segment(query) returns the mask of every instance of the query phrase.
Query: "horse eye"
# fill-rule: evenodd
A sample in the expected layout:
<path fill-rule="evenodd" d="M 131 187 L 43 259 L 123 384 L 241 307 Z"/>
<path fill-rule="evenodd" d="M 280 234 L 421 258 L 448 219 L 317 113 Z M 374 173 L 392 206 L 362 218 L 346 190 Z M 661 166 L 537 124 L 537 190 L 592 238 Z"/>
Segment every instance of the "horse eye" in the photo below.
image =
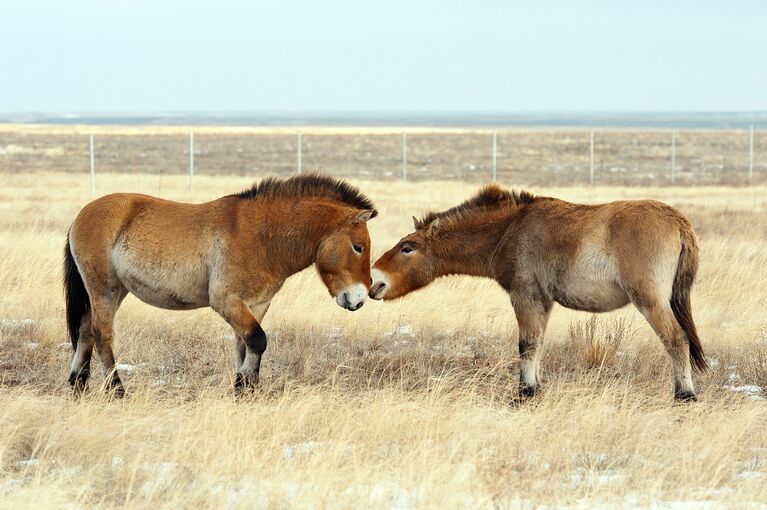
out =
<path fill-rule="evenodd" d="M 410 246 L 404 246 L 401 248 L 401 252 L 405 254 L 412 253 L 410 252 L 414 251 L 412 247 Z"/>
<path fill-rule="evenodd" d="M 356 244 L 353 244 L 353 248 L 356 253 L 361 254 L 363 253 L 364 249 L 364 247 L 360 245 Z"/>

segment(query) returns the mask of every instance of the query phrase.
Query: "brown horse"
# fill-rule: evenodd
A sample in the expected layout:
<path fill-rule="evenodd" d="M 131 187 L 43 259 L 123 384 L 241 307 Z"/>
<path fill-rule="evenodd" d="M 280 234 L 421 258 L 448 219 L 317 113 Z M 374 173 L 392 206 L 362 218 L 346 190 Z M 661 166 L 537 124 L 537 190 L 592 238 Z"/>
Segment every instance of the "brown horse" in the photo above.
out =
<path fill-rule="evenodd" d="M 536 392 L 545 328 L 554 302 L 571 309 L 598 312 L 614 310 L 631 302 L 638 308 L 660 338 L 672 359 L 676 399 L 695 400 L 690 363 L 699 371 L 707 369 L 704 354 L 691 314 L 690 291 L 698 266 L 698 245 L 690 222 L 676 209 L 657 201 L 621 201 L 598 205 L 582 205 L 551 198 L 507 191 L 493 184 L 484 188 L 474 198 L 444 212 L 429 214 L 421 220 L 414 219 L 416 231 L 405 237 L 378 260 L 373 266 L 370 298 L 393 299 L 425 286 L 438 277 L 451 274 L 466 274 L 493 278 L 509 293 L 518 323 L 520 362 L 520 395 L 527 398 Z"/>
<path fill-rule="evenodd" d="M 261 357 L 268 343 L 260 324 L 273 298 L 288 277 L 314 263 L 324 284 L 339 305 L 351 311 L 361 308 L 370 288 L 370 242 L 366 222 L 378 214 L 370 200 L 350 184 L 321 175 L 304 175 L 283 180 L 267 179 L 241 193 L 200 204 L 179 203 L 137 194 L 112 194 L 93 201 L 83 208 L 70 227 L 64 255 L 64 276 L 68 328 L 74 351 L 69 381 L 78 393 L 87 383 L 93 346 L 97 349 L 109 387 L 120 397 L 124 394 L 113 354 L 113 320 L 118 307 L 129 292 L 148 304 L 167 309 L 186 310 L 209 306 L 231 325 L 237 337 L 237 352 L 240 365 L 234 384 L 237 391 L 257 383 Z"/>

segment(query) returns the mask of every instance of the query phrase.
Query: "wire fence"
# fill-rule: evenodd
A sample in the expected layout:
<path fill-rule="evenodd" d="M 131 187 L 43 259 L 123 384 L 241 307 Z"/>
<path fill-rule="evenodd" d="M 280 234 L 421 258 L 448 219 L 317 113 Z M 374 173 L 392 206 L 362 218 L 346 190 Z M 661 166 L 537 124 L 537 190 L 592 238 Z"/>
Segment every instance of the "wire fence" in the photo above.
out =
<path fill-rule="evenodd" d="M 188 186 L 193 189 L 195 175 L 233 174 L 260 177 L 271 175 L 282 176 L 309 171 L 321 171 L 341 177 L 364 179 L 419 181 L 446 179 L 489 182 L 496 181 L 511 185 L 741 185 L 767 183 L 767 157 L 757 158 L 767 151 L 767 135 L 750 129 L 720 131 L 708 130 L 520 130 L 506 129 L 479 131 L 421 130 L 397 132 L 309 131 L 243 132 L 206 128 L 199 131 L 132 133 L 3 132 L 0 136 L 0 172 L 60 171 L 90 173 L 92 192 L 96 193 L 97 173 L 137 173 L 189 175 Z"/>

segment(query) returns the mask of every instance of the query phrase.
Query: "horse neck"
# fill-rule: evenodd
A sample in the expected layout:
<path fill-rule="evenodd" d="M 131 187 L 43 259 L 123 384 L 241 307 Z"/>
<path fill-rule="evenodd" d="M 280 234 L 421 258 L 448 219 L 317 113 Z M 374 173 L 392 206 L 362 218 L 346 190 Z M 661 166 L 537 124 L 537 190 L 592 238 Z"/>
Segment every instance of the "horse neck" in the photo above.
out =
<path fill-rule="evenodd" d="M 239 212 L 241 231 L 247 236 L 261 244 L 269 255 L 268 267 L 280 277 L 285 278 L 306 268 L 314 263 L 320 243 L 329 235 L 338 230 L 344 219 L 344 208 L 336 203 L 303 198 L 293 202 L 275 199 L 270 205 L 255 199 L 241 205 Z M 252 218 L 260 218 L 255 223 Z"/>
<path fill-rule="evenodd" d="M 493 276 L 493 260 L 494 254 L 508 226 L 514 211 L 493 211 L 479 216 L 457 221 L 452 224 L 445 226 L 444 230 L 437 233 L 438 243 L 435 244 L 435 253 L 439 260 L 438 274 L 442 275 L 460 274 L 489 277 Z"/>

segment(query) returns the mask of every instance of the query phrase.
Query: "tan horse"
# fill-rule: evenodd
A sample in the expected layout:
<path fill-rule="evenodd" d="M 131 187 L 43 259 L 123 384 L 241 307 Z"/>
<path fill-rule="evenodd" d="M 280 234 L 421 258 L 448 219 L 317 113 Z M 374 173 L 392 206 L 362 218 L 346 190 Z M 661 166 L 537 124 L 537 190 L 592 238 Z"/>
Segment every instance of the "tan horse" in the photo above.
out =
<path fill-rule="evenodd" d="M 113 351 L 113 320 L 118 307 L 129 292 L 148 304 L 167 309 L 186 310 L 210 306 L 230 324 L 236 334 L 239 363 L 235 384 L 236 391 L 257 383 L 261 358 L 267 346 L 266 336 L 260 324 L 273 298 L 288 277 L 314 263 L 326 287 L 339 305 L 351 311 L 361 308 L 370 288 L 370 242 L 366 222 L 378 214 L 371 201 L 354 187 L 342 181 L 319 175 L 304 175 L 285 180 L 267 179 L 246 191 L 201 204 L 184 204 L 138 194 L 112 194 L 85 205 L 71 226 L 64 255 L 64 275 L 68 326 L 74 352 L 69 380 L 76 392 L 84 389 L 89 375 L 92 351 L 95 343 L 108 384 L 117 396 L 125 392 L 115 367 Z"/>
<path fill-rule="evenodd" d="M 659 336 L 672 359 L 676 399 L 695 400 L 690 363 L 701 372 L 707 365 L 691 312 L 690 291 L 698 266 L 698 245 L 690 222 L 676 209 L 657 201 L 621 201 L 600 205 L 581 205 L 546 197 L 535 197 L 525 192 L 518 194 L 493 185 L 486 187 L 465 203 L 441 213 L 431 213 L 421 220 L 414 219 L 416 231 L 401 240 L 374 264 L 370 298 L 393 299 L 425 286 L 439 276 L 453 274 L 465 274 L 493 278 L 509 293 L 518 323 L 520 360 L 520 395 L 526 397 L 534 395 L 539 382 L 538 369 L 543 346 L 543 336 L 553 303 L 577 310 L 604 312 L 619 308 L 631 302 L 638 308 Z"/>

